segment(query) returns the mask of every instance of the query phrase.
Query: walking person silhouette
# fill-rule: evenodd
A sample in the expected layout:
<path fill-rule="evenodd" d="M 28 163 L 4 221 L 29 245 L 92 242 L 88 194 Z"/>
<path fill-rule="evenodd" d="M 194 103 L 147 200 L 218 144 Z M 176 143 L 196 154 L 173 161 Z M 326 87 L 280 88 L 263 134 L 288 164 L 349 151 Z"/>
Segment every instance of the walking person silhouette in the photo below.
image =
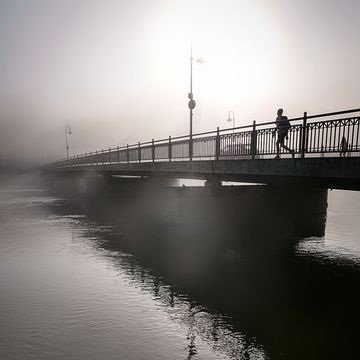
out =
<path fill-rule="evenodd" d="M 288 116 L 283 116 L 283 109 L 281 108 L 277 110 L 276 127 L 276 128 L 273 133 L 273 137 L 277 134 L 277 139 L 276 144 L 277 154 L 275 158 L 280 158 L 280 147 L 285 148 L 283 149 L 287 150 L 291 155 L 294 159 L 295 151 L 291 149 L 287 146 L 285 144 L 285 139 L 288 139 L 288 132 L 291 125 L 287 117 Z"/>
<path fill-rule="evenodd" d="M 346 153 L 348 149 L 348 144 L 346 139 L 345 136 L 342 136 L 341 142 L 340 145 L 340 157 L 345 157 Z"/>

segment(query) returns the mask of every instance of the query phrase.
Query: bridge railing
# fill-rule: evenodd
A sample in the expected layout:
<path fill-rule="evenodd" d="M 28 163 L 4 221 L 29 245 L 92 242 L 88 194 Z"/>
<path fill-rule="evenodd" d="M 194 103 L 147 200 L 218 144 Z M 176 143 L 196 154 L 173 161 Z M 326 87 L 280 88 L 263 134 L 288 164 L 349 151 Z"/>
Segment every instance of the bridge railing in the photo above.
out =
<path fill-rule="evenodd" d="M 191 160 L 254 159 L 271 157 L 277 153 L 277 130 L 275 122 L 262 123 L 258 124 L 254 121 L 252 125 L 223 129 L 195 134 L 190 139 L 189 135 L 172 137 L 97 151 L 73 156 L 68 159 L 60 160 L 48 166 L 57 168 L 127 163 L 169 161 Z M 333 156 L 343 150 L 349 154 L 354 153 L 359 157 L 360 147 L 360 109 L 342 111 L 308 116 L 306 112 L 302 117 L 289 119 L 291 124 L 285 144 L 296 153 L 296 157 L 327 156 Z M 287 154 L 285 150 L 281 147 L 280 154 Z M 342 143 L 343 137 L 346 142 L 345 149 Z"/>

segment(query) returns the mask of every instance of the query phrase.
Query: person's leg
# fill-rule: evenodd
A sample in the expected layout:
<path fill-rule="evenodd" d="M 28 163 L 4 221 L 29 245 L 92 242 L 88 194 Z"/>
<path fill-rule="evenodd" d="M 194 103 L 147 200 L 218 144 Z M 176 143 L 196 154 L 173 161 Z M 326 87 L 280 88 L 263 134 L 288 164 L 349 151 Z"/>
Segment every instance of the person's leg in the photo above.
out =
<path fill-rule="evenodd" d="M 281 143 L 282 149 L 283 147 L 286 151 L 291 152 L 291 149 L 283 143 L 282 145 Z"/>
<path fill-rule="evenodd" d="M 276 151 L 277 149 L 276 158 L 280 157 L 279 156 L 280 150 L 280 144 L 279 137 L 276 142 Z"/>
<path fill-rule="evenodd" d="M 277 153 L 276 158 L 279 158 L 280 156 L 280 147 L 283 147 L 284 145 L 284 134 L 280 131 L 278 131 L 278 135 L 276 144 L 277 148 Z"/>
<path fill-rule="evenodd" d="M 282 142 L 281 146 L 290 153 L 293 158 L 294 158 L 295 152 L 295 151 L 291 149 L 283 143 Z"/>

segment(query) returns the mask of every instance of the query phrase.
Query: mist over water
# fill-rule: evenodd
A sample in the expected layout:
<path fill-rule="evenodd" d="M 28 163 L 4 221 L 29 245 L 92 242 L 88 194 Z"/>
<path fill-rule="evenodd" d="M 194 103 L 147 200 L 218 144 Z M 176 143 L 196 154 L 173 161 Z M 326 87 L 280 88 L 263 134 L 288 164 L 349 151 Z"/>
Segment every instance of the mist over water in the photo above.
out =
<path fill-rule="evenodd" d="M 360 292 L 359 193 L 292 188 L 286 190 L 261 186 L 210 188 L 190 186 L 180 187 L 160 186 L 140 179 L 78 178 L 48 178 L 27 171 L 70 156 L 169 138 L 169 156 L 173 149 L 171 141 L 184 139 L 189 132 L 202 133 L 204 149 L 211 130 L 273 122 L 279 107 L 291 118 L 358 108 L 360 81 L 358 25 L 360 1 L 271 1 L 140 0 L 132 1 L 0 0 L 0 220 L 0 360 L 49 360 L 255 359 L 351 359 L 357 356 Z M 196 100 L 193 117 L 189 118 L 189 99 Z M 154 153 L 164 153 L 165 139 Z M 227 150 L 216 142 L 216 154 Z M 301 136 L 303 148 L 308 137 Z"/>
<path fill-rule="evenodd" d="M 360 275 L 359 217 L 358 192 L 329 191 L 327 215 L 314 229 L 320 233 L 326 224 L 324 235 L 301 238 L 279 231 L 279 224 L 272 220 L 265 232 L 260 228 L 268 222 L 262 217 L 254 217 L 250 205 L 253 198 L 264 208 L 266 192 L 260 195 L 257 189 L 242 190 L 228 189 L 221 196 L 190 188 L 164 189 L 151 196 L 146 196 L 145 189 L 137 185 L 124 191 L 119 187 L 109 188 L 100 182 L 96 190 L 84 193 L 61 186 L 47 187 L 42 179 L 25 183 L 1 183 L 0 191 L 0 358 L 13 359 L 268 359 L 342 358 L 356 353 Z M 248 211 L 231 213 L 240 198 Z M 255 224 L 261 239 L 250 236 Z M 221 216 L 224 207 L 230 210 Z"/>

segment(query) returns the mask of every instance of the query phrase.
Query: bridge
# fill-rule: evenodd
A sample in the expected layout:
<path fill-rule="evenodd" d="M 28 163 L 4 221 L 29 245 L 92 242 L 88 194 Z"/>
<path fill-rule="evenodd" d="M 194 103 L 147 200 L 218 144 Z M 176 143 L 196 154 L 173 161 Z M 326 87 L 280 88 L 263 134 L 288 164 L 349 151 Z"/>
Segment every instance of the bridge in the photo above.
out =
<path fill-rule="evenodd" d="M 288 138 L 284 143 L 294 151 L 294 158 L 281 147 L 280 158 L 275 158 L 277 151 L 275 122 L 255 123 L 250 125 L 205 132 L 150 141 L 76 155 L 54 162 L 46 167 L 46 171 L 53 173 L 90 174 L 168 178 L 186 178 L 207 180 L 207 184 L 218 184 L 222 181 L 233 181 L 272 184 L 280 184 L 326 188 L 347 189 L 360 190 L 360 184 L 360 108 L 348 110 L 312 115 L 305 113 L 300 117 L 289 119 L 291 125 L 288 131 Z"/>

